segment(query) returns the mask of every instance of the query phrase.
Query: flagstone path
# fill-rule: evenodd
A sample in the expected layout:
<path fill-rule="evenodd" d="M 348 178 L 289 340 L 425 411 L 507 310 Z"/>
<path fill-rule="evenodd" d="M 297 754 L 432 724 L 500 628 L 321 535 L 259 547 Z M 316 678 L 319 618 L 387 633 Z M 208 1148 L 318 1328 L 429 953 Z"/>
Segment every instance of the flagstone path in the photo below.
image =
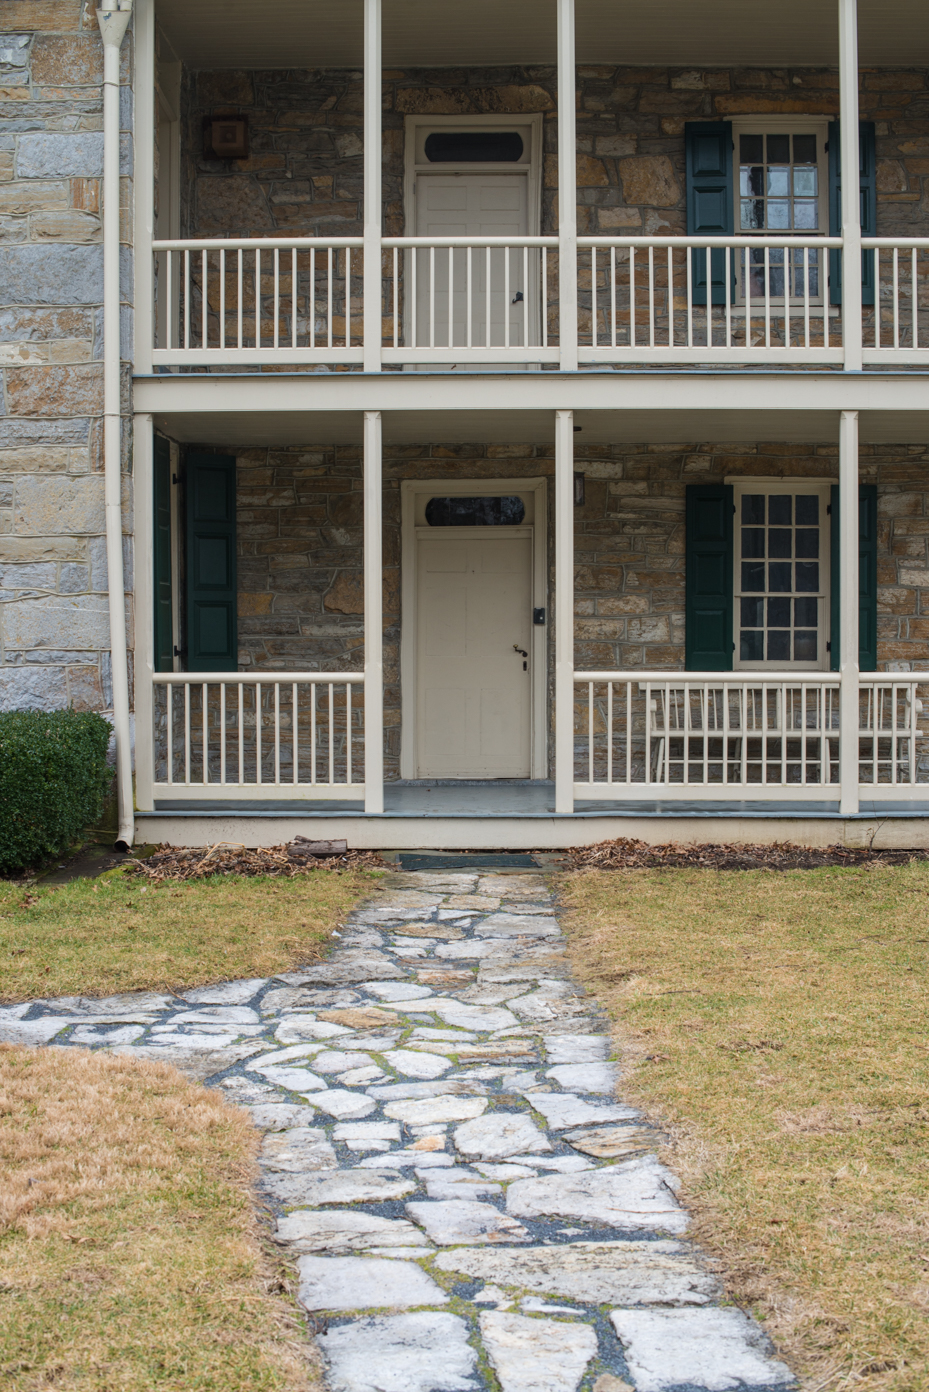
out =
<path fill-rule="evenodd" d="M 331 956 L 323 964 L 264 980 L 236 981 L 175 996 L 140 992 L 101 1000 L 66 998 L 0 1008 L 0 1040 L 106 1048 L 126 1056 L 167 1061 L 247 1108 L 263 1132 L 262 1189 L 276 1217 L 278 1239 L 297 1260 L 300 1301 L 312 1317 L 331 1392 L 476 1392 L 499 1385 L 503 1392 L 683 1392 L 786 1388 L 794 1382 L 755 1321 L 725 1303 L 710 1264 L 685 1238 L 689 1219 L 676 1198 L 677 1180 L 654 1154 L 658 1137 L 631 1107 L 615 1102 L 619 1065 L 609 1061 L 609 1038 L 595 1002 L 572 984 L 551 894 L 536 873 L 391 873 L 349 919 Z"/>

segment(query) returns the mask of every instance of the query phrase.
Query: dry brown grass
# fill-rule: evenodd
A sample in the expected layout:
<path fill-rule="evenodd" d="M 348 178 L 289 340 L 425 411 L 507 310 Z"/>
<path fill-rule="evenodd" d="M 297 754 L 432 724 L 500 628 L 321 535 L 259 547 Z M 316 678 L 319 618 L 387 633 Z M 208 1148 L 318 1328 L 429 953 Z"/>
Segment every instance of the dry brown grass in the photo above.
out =
<path fill-rule="evenodd" d="M 186 1082 L 171 1068 L 73 1049 L 28 1049 L 0 1044 L 0 1383 L 11 1392 L 301 1392 L 319 1385 L 305 1337 L 285 1291 L 287 1274 L 265 1253 L 250 1195 L 258 1136 L 244 1113 L 225 1104 L 220 1096 Z"/>
<path fill-rule="evenodd" d="M 924 1392 L 929 1385 L 929 1037 L 926 1017 L 929 865 L 916 864 L 865 870 L 825 869 L 783 873 L 691 871 L 585 871 L 561 878 L 571 950 L 577 971 L 611 1011 L 627 1068 L 621 1090 L 672 1132 L 668 1158 L 682 1176 L 699 1239 L 723 1259 L 732 1297 L 757 1311 L 808 1390 L 862 1388 L 870 1392 Z"/>
<path fill-rule="evenodd" d="M 79 880 L 55 889 L 28 888 L 0 880 L 0 1000 L 17 1001 L 41 996 L 98 995 L 141 989 L 180 990 L 221 980 L 265 976 L 320 959 L 332 931 L 376 881 L 370 873 L 352 871 L 336 874 L 320 871 L 289 879 L 219 877 L 201 882 L 151 884 L 115 871 L 96 880 Z"/>

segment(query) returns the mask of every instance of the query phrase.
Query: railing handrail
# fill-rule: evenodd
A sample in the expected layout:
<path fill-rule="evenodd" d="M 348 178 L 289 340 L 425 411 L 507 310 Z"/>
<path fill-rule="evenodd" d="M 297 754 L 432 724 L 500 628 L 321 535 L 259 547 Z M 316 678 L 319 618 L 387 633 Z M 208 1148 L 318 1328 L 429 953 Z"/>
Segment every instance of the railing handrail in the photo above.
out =
<path fill-rule="evenodd" d="M 175 684 L 250 684 L 297 683 L 302 684 L 315 683 L 358 684 L 365 682 L 364 672 L 288 672 L 254 674 L 242 672 L 213 672 L 199 673 L 195 672 L 153 673 L 152 679 L 154 683 Z"/>
<path fill-rule="evenodd" d="M 751 671 L 733 672 L 694 672 L 666 670 L 646 671 L 641 668 L 630 671 L 574 671 L 574 682 L 637 682 L 641 684 L 663 682 L 700 685 L 729 683 L 734 684 L 820 684 L 838 687 L 841 682 L 839 673 L 811 671 L 801 672 Z"/>
<path fill-rule="evenodd" d="M 864 249 L 890 249 L 903 247 L 929 250 L 929 237 L 916 237 L 896 236 L 894 237 L 862 237 L 861 244 Z"/>
<path fill-rule="evenodd" d="M 154 240 L 151 245 L 153 251 L 230 250 L 266 249 L 311 250 L 320 246 L 338 248 L 360 248 L 365 245 L 362 237 L 323 236 L 313 238 L 301 237 L 283 238 L 279 237 L 259 238 L 209 238 Z"/>
<path fill-rule="evenodd" d="M 815 248 L 841 249 L 844 244 L 842 237 L 813 236 L 786 231 L 780 236 L 754 236 L 742 234 L 729 236 L 578 236 L 577 243 L 580 248 L 616 247 L 647 248 L 684 248 L 691 247 L 699 249 L 760 248 L 782 249 L 786 245 Z"/>
<path fill-rule="evenodd" d="M 385 237 L 380 241 L 384 248 L 481 247 L 502 248 L 519 246 L 533 248 L 557 248 L 559 244 L 558 236 L 533 236 L 525 235 L 503 236 L 491 235 L 485 236 L 458 236 L 428 237 Z"/>

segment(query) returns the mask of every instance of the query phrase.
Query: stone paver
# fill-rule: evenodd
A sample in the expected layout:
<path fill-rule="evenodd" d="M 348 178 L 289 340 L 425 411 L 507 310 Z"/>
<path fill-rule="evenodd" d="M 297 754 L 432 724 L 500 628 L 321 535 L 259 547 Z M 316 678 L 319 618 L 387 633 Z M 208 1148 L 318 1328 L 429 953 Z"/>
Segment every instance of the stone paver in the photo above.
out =
<path fill-rule="evenodd" d="M 676 1197 L 676 1179 L 657 1159 L 658 1134 L 621 1100 L 622 1060 L 610 1061 L 610 1040 L 596 1004 L 572 983 L 552 897 L 537 873 L 390 874 L 349 919 L 327 961 L 269 979 L 229 982 L 170 997 L 147 992 L 95 1000 L 75 996 L 0 1009 L 0 1041 L 109 1048 L 123 1056 L 166 1061 L 248 1109 L 263 1134 L 262 1195 L 275 1215 L 277 1240 L 292 1251 L 300 1274 L 300 1299 L 324 1331 L 317 1336 L 330 1392 L 640 1392 L 786 1389 L 793 1381 L 755 1322 L 722 1302 L 713 1268 L 686 1238 L 687 1215 Z"/>

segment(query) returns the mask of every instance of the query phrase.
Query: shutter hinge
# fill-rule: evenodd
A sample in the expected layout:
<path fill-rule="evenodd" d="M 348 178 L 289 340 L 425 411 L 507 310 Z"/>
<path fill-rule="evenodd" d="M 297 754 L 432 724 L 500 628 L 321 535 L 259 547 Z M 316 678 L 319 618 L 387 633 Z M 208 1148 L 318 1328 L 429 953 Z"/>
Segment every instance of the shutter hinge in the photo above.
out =
<path fill-rule="evenodd" d="M 734 653 L 735 649 L 735 644 L 733 641 L 731 645 L 731 649 Z"/>
<path fill-rule="evenodd" d="M 177 474 L 173 473 L 171 479 L 172 485 L 177 485 L 179 481 Z"/>
<path fill-rule="evenodd" d="M 831 504 L 827 504 L 827 506 L 826 511 L 827 515 L 831 515 L 832 511 L 832 507 Z"/>
<path fill-rule="evenodd" d="M 832 647 L 831 641 L 827 641 L 826 646 L 826 651 L 831 653 Z"/>

